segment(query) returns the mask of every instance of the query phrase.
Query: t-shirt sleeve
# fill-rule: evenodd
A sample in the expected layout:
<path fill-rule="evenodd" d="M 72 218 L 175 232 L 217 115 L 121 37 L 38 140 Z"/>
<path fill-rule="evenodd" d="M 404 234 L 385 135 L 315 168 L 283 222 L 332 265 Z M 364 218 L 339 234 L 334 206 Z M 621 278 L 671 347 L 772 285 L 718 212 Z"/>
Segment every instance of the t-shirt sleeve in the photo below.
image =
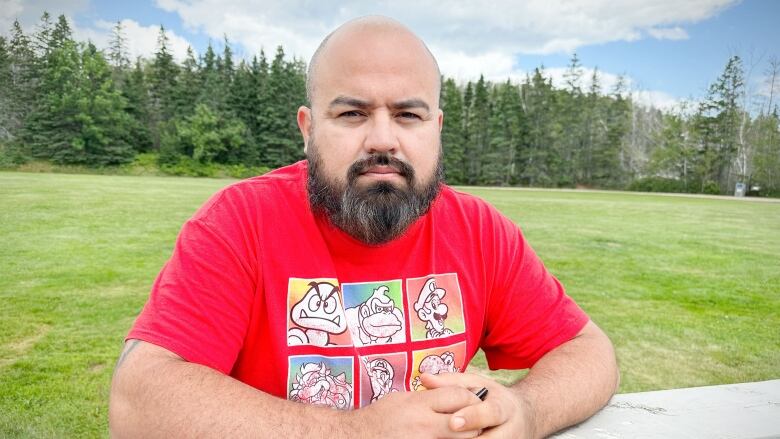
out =
<path fill-rule="evenodd" d="M 496 212 L 493 257 L 495 271 L 493 287 L 488 298 L 485 336 L 481 345 L 491 369 L 522 369 L 530 367 L 549 351 L 574 337 L 588 322 L 588 317 L 566 293 L 562 285 L 546 268 L 523 236 L 519 228 L 509 220 Z"/>
<path fill-rule="evenodd" d="M 126 339 L 139 339 L 168 349 L 190 362 L 198 363 L 229 374 L 241 349 L 249 322 L 257 277 L 256 268 L 248 251 L 246 231 L 242 229 L 235 206 L 224 207 L 225 202 L 218 194 L 191 219 L 185 223 L 178 236 L 172 256 L 162 269 L 153 286 L 149 299 L 128 335 Z"/>

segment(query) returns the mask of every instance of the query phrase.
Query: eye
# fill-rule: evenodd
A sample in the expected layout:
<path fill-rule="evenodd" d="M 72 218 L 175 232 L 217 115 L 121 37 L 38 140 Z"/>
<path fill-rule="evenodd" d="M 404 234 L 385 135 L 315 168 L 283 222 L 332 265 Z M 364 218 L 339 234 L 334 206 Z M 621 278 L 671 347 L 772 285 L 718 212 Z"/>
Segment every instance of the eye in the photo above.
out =
<path fill-rule="evenodd" d="M 321 302 L 318 296 L 314 295 L 309 299 L 308 303 L 308 307 L 312 312 L 316 311 L 320 308 Z"/>
<path fill-rule="evenodd" d="M 335 296 L 330 296 L 329 298 L 325 300 L 323 307 L 324 311 L 329 314 L 333 313 L 335 310 L 337 305 L 337 301 Z"/>
<path fill-rule="evenodd" d="M 415 120 L 422 120 L 422 117 L 415 113 L 411 112 L 402 112 L 397 115 L 397 116 L 402 119 Z"/>
<path fill-rule="evenodd" d="M 344 118 L 348 119 L 357 118 L 363 116 L 363 114 L 356 110 L 349 110 L 351 111 L 346 111 L 339 114 L 338 118 Z"/>

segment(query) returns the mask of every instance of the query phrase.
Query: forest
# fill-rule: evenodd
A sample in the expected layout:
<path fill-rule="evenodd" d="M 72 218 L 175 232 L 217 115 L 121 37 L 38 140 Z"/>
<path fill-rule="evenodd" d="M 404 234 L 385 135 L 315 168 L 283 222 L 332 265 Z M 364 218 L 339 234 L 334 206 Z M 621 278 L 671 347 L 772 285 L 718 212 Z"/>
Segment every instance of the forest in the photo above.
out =
<path fill-rule="evenodd" d="M 134 163 L 145 163 L 162 172 L 180 175 L 211 175 L 209 170 L 224 167 L 237 177 L 253 175 L 303 159 L 302 141 L 294 118 L 298 106 L 306 104 L 305 80 L 306 62 L 287 56 L 281 46 L 272 54 L 260 53 L 246 59 L 236 57 L 227 36 L 217 49 L 211 43 L 202 55 L 189 48 L 183 62 L 175 61 L 164 28 L 160 28 L 156 52 L 151 57 L 130 59 L 121 23 L 116 24 L 109 47 L 99 48 L 90 42 L 76 41 L 66 17 L 44 14 L 33 30 L 25 32 L 17 21 L 0 39 L 0 168 L 13 169 L 33 161 L 111 170 Z M 746 65 L 737 54 L 728 58 L 721 74 L 712 80 L 705 95 L 673 109 L 660 109 L 637 102 L 623 79 L 607 90 L 597 69 L 586 75 L 577 54 L 572 56 L 562 85 L 556 85 L 542 66 L 531 70 L 522 81 L 489 82 L 483 78 L 465 83 L 443 77 L 440 106 L 446 114 L 442 138 L 446 179 L 449 184 L 466 185 L 612 189 L 717 194 L 733 194 L 737 182 L 746 184 L 751 195 L 780 196 L 780 117 L 775 92 L 780 82 L 780 62 L 775 56 L 761 66 Z M 765 93 L 754 92 L 746 72 L 762 69 Z"/>

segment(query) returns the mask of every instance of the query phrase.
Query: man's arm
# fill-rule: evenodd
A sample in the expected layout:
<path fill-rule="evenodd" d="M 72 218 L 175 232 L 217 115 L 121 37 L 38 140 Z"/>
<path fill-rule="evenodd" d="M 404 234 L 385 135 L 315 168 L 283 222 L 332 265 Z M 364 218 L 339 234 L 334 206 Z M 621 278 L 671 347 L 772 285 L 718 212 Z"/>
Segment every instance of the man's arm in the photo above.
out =
<path fill-rule="evenodd" d="M 471 374 L 444 374 L 436 376 L 427 375 L 423 376 L 423 384 L 429 388 L 441 388 L 445 386 L 460 386 L 472 389 L 487 387 L 490 391 L 484 402 L 464 408 L 452 415 L 450 425 L 455 431 L 465 430 L 486 429 L 483 436 L 493 438 L 538 438 L 545 437 L 561 429 L 585 420 L 604 406 L 618 388 L 619 376 L 613 347 L 609 339 L 593 322 L 589 322 L 574 338 L 549 352 L 533 366 L 526 377 L 509 387 L 503 386 L 487 378 Z"/>
<path fill-rule="evenodd" d="M 481 402 L 472 393 L 461 387 L 448 387 L 433 391 L 393 393 L 364 409 L 346 412 L 288 401 L 262 392 L 208 367 L 187 362 L 168 350 L 139 340 L 128 340 L 117 364 L 112 384 L 109 412 L 109 424 L 112 437 L 334 437 L 349 433 L 362 437 L 474 437 L 479 432 L 472 430 L 454 432 L 449 428 L 450 414 L 468 405 Z"/>

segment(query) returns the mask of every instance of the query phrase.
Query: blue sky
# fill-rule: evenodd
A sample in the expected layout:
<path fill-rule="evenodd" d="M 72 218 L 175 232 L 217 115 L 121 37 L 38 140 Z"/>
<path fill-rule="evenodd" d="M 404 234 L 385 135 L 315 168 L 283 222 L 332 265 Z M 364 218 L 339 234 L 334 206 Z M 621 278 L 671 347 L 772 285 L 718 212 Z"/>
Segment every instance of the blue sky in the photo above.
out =
<path fill-rule="evenodd" d="M 685 98 L 701 99 L 709 83 L 716 79 L 731 54 L 740 54 L 750 72 L 751 88 L 759 92 L 769 58 L 780 57 L 780 1 L 770 0 L 577 0 L 532 0 L 528 1 L 496 0 L 486 3 L 453 0 L 443 9 L 433 0 L 400 0 L 373 5 L 357 0 L 334 2 L 311 0 L 147 0 L 125 1 L 91 0 L 0 0 L 0 32 L 6 33 L 12 20 L 17 18 L 30 30 L 44 9 L 55 15 L 63 13 L 73 21 L 77 38 L 93 40 L 98 46 L 107 45 L 112 23 L 122 20 L 131 53 L 148 56 L 155 48 L 157 26 L 165 25 L 175 53 L 182 57 L 188 44 L 201 54 L 210 40 L 221 48 L 223 34 L 231 40 L 236 53 L 249 57 L 263 48 L 270 53 L 281 43 L 287 52 L 307 60 L 325 34 L 348 19 L 374 13 L 391 16 L 408 25 L 424 39 L 439 60 L 444 74 L 466 81 L 482 73 L 491 80 L 522 79 L 527 72 L 543 64 L 549 75 L 559 82 L 573 52 L 577 51 L 588 78 L 592 68 L 599 68 L 605 88 L 613 85 L 618 75 L 626 75 L 633 90 L 644 93 L 643 99 L 666 108 Z"/>

